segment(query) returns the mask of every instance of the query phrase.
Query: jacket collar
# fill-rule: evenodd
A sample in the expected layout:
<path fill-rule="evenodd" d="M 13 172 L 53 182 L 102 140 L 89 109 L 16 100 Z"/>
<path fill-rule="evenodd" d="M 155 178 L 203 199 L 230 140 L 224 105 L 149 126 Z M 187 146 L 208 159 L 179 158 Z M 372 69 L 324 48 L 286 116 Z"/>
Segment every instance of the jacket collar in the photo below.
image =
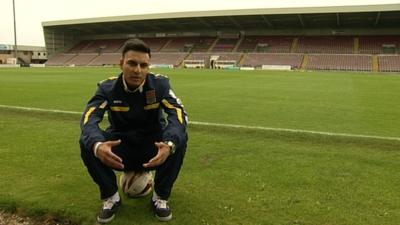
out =
<path fill-rule="evenodd" d="M 125 91 L 125 92 L 130 93 L 134 93 L 138 91 L 140 92 L 138 93 L 142 93 L 143 91 L 143 87 L 146 82 L 147 78 L 147 77 L 146 75 L 146 79 L 143 80 L 143 81 L 136 89 L 132 90 L 129 89 L 124 78 L 123 73 L 121 73 L 121 77 L 123 85 L 123 87 Z"/>

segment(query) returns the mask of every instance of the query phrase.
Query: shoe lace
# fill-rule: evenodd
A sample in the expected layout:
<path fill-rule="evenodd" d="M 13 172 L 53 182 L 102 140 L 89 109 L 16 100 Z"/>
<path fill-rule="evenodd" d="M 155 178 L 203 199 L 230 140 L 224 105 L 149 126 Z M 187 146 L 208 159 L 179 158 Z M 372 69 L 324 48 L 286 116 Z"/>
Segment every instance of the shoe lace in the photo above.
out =
<path fill-rule="evenodd" d="M 167 205 L 168 201 L 160 199 L 157 199 L 155 203 L 156 207 L 159 208 L 168 208 L 168 207 Z"/>
<path fill-rule="evenodd" d="M 105 201 L 104 201 L 103 205 L 103 209 L 112 209 L 113 205 L 114 207 L 115 202 L 110 199 L 109 199 Z"/>

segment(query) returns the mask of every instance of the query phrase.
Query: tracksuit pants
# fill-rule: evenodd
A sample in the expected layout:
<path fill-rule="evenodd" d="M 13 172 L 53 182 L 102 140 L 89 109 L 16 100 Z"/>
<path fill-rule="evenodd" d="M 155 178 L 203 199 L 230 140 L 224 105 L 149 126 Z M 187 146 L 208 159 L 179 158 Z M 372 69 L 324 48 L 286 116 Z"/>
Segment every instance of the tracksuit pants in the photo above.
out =
<path fill-rule="evenodd" d="M 112 151 L 122 159 L 124 166 L 124 171 L 137 171 L 156 170 L 154 181 L 154 189 L 158 196 L 165 200 L 168 200 L 174 183 L 178 175 L 182 165 L 187 146 L 186 143 L 182 146 L 178 146 L 174 154 L 169 156 L 164 163 L 154 168 L 147 169 L 142 166 L 143 163 L 146 163 L 157 154 L 158 150 L 154 143 L 161 140 L 161 135 L 159 134 L 142 138 L 139 142 L 138 140 L 132 141 L 132 139 L 123 135 L 106 133 L 107 140 L 116 140 L 121 139 L 120 145 L 114 147 Z M 105 199 L 111 196 L 118 191 L 117 179 L 113 168 L 111 168 L 105 165 L 94 155 L 94 151 L 91 149 L 86 149 L 82 141 L 80 141 L 81 155 L 84 163 L 87 168 L 90 175 L 97 184 L 99 186 L 101 199 Z"/>

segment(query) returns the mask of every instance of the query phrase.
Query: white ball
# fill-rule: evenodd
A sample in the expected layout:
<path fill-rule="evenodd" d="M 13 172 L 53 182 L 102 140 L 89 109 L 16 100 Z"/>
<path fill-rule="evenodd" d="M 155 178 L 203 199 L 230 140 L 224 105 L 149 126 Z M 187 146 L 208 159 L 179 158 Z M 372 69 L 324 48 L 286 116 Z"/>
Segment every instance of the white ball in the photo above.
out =
<path fill-rule="evenodd" d="M 124 193 L 129 197 L 135 198 L 142 197 L 147 195 L 152 191 L 153 183 L 153 177 L 151 172 L 140 172 L 130 171 L 128 172 L 124 172 L 120 177 L 120 186 L 123 192 Z"/>

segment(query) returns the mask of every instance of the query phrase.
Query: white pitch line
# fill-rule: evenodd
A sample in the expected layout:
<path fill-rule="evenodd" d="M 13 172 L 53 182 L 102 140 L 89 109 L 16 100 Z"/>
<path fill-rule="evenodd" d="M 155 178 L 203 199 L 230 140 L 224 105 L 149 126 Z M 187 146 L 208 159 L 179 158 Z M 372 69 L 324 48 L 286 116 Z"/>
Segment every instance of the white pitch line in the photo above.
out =
<path fill-rule="evenodd" d="M 400 141 L 400 137 L 387 137 L 383 136 L 365 135 L 356 134 L 342 133 L 338 133 L 318 131 L 306 130 L 297 129 L 277 128 L 257 126 L 251 126 L 241 125 L 229 124 L 215 123 L 205 122 L 193 121 L 189 121 L 189 124 L 207 126 L 234 128 L 246 129 L 257 130 L 278 131 L 283 132 L 297 133 L 314 134 L 328 136 L 332 136 L 351 137 L 369 139 L 374 139 L 387 140 Z M 0 105 L 0 108 L 17 109 L 21 110 L 30 111 L 48 112 L 53 113 L 70 114 L 81 115 L 82 112 L 71 111 L 59 110 L 48 109 L 36 108 L 16 106 L 6 105 Z"/>
<path fill-rule="evenodd" d="M 44 109 L 38 108 L 24 107 L 18 106 L 4 105 L 0 105 L 0 108 L 17 109 L 27 111 L 31 111 L 48 112 L 54 113 L 69 114 L 76 114 L 81 115 L 82 113 L 83 112 L 69 111 L 60 110 Z"/>
<path fill-rule="evenodd" d="M 327 136 L 334 136 L 351 137 L 362 138 L 371 139 L 392 140 L 396 141 L 400 141 L 400 137 L 387 137 L 383 136 L 365 135 L 356 134 L 342 133 L 325 132 L 321 131 L 304 130 L 298 129 L 276 128 L 269 127 L 253 126 L 240 125 L 230 124 L 226 124 L 214 123 L 202 122 L 192 121 L 188 123 L 199 125 L 211 126 L 224 127 L 234 128 L 249 129 L 258 130 L 277 131 L 295 133 L 300 133 L 315 134 Z"/>

